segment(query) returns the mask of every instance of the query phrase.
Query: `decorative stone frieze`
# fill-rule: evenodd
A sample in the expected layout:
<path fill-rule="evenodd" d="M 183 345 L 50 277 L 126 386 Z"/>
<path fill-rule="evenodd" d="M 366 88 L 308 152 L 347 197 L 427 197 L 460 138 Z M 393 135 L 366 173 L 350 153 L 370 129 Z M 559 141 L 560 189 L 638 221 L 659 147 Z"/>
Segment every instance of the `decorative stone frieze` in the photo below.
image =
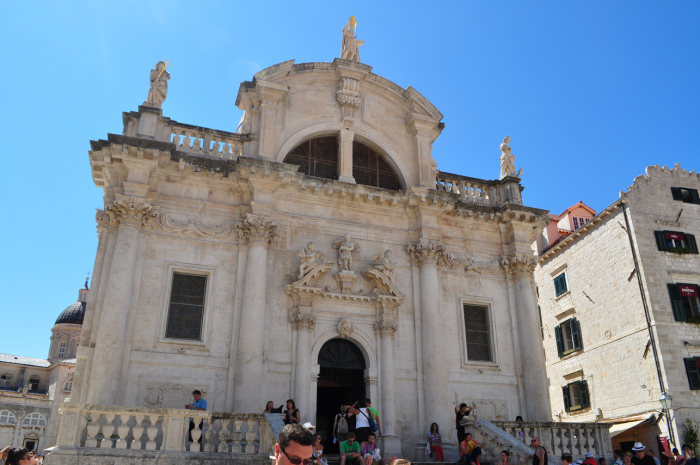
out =
<path fill-rule="evenodd" d="M 375 323 L 375 332 L 381 337 L 389 337 L 394 338 L 398 326 L 396 323 L 389 321 L 379 321 Z"/>
<path fill-rule="evenodd" d="M 132 198 L 128 199 L 124 198 L 118 198 L 113 204 L 104 209 L 104 213 L 109 219 L 111 225 L 121 225 L 125 224 L 139 227 L 152 225 L 159 215 L 155 208 L 149 202 Z"/>
<path fill-rule="evenodd" d="M 302 313 L 294 313 L 290 315 L 290 321 L 294 330 L 303 331 L 313 331 L 315 327 L 315 323 L 316 319 L 314 315 Z"/>
<path fill-rule="evenodd" d="M 177 233 L 187 235 L 193 235 L 201 237 L 208 236 L 216 238 L 224 238 L 232 231 L 233 227 L 232 222 L 226 221 L 219 225 L 206 225 L 193 220 L 185 221 L 178 221 L 172 218 L 169 213 L 165 212 L 160 214 L 160 221 L 161 225 L 166 232 Z"/>
<path fill-rule="evenodd" d="M 344 318 L 339 321 L 338 327 L 338 331 L 343 338 L 348 338 L 352 335 L 354 331 L 354 327 L 353 323 L 350 319 Z"/>
<path fill-rule="evenodd" d="M 277 233 L 277 222 L 257 215 L 248 214 L 245 220 L 237 224 L 236 227 L 241 241 L 248 244 L 257 243 L 261 243 L 267 246 L 272 242 Z"/>
<path fill-rule="evenodd" d="M 537 264 L 537 257 L 530 257 L 519 254 L 516 254 L 510 257 L 502 257 L 501 263 L 508 273 L 513 274 L 532 274 Z"/>
<path fill-rule="evenodd" d="M 447 251 L 445 246 L 441 243 L 436 241 L 432 241 L 428 242 L 421 242 L 407 246 L 407 251 L 412 259 L 421 266 L 425 265 L 434 264 L 448 268 L 455 268 L 456 264 L 451 256 Z"/>
<path fill-rule="evenodd" d="M 464 271 L 469 272 L 474 272 L 478 274 L 489 273 L 497 272 L 500 268 L 500 264 L 498 260 L 494 260 L 487 262 L 476 261 L 472 259 L 468 258 L 463 260 L 459 260 L 460 264 L 464 265 Z"/>

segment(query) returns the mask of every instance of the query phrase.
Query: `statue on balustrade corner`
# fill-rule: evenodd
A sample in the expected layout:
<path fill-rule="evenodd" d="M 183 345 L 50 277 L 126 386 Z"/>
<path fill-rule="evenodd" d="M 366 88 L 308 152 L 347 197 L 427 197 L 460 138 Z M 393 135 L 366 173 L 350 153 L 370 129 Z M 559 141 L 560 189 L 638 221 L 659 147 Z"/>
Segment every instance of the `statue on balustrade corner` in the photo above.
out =
<path fill-rule="evenodd" d="M 159 108 L 161 108 L 162 103 L 166 100 L 168 87 L 168 80 L 170 79 L 170 75 L 166 70 L 166 66 L 172 66 L 167 62 L 159 61 L 156 65 L 155 69 L 151 70 L 150 75 L 150 87 L 147 98 L 143 105 Z"/>
<path fill-rule="evenodd" d="M 302 278 L 312 269 L 320 263 L 317 263 L 317 259 L 322 262 L 324 260 L 324 256 L 322 253 L 314 251 L 315 247 L 314 242 L 308 242 L 307 247 L 299 249 L 295 254 L 301 259 L 299 271 L 299 275 L 298 279 Z"/>
<path fill-rule="evenodd" d="M 510 137 L 506 136 L 500 146 L 500 149 L 502 153 L 500 159 L 501 164 L 501 168 L 500 179 L 503 179 L 505 177 L 512 176 L 521 177 L 523 170 L 522 168 L 516 173 L 514 162 L 515 162 L 515 156 L 511 152 L 511 148 L 509 147 Z"/>
<path fill-rule="evenodd" d="M 353 273 L 351 269 L 352 267 L 352 252 L 360 252 L 360 248 L 358 243 L 352 240 L 350 235 L 346 234 L 344 238 L 336 241 L 333 245 L 333 250 L 339 250 L 339 256 L 338 260 L 340 272 L 344 272 Z"/>
<path fill-rule="evenodd" d="M 343 28 L 343 33 L 341 49 L 341 58 L 356 62 L 360 62 L 359 47 L 363 45 L 365 41 L 356 39 L 356 35 L 357 21 L 353 14 L 350 18 L 347 24 Z"/>
<path fill-rule="evenodd" d="M 386 250 L 383 254 L 379 254 L 373 257 L 373 261 L 382 263 L 374 267 L 379 271 L 385 275 L 389 280 L 389 281 L 394 282 L 394 274 L 395 262 L 392 258 L 392 250 Z"/>

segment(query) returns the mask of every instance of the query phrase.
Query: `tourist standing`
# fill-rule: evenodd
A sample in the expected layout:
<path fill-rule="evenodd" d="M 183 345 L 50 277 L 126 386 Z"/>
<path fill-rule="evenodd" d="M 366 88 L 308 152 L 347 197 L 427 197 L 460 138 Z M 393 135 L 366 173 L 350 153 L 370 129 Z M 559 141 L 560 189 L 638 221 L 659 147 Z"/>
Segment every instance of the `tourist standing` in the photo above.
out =
<path fill-rule="evenodd" d="M 542 446 L 539 438 L 536 437 L 531 439 L 531 445 L 535 450 L 535 455 L 529 455 L 526 460 L 532 459 L 532 465 L 548 465 L 548 458 L 546 450 Z"/>
<path fill-rule="evenodd" d="M 373 413 L 367 408 L 363 406 L 364 407 L 356 408 L 351 407 L 347 410 L 355 415 L 356 421 L 355 433 L 357 440 L 359 443 L 367 441 L 370 433 L 372 432 L 370 426 L 369 418 L 374 419 Z"/>
<path fill-rule="evenodd" d="M 444 452 L 442 446 L 441 434 L 438 427 L 437 423 L 432 423 L 427 438 L 431 451 L 430 456 L 432 457 L 434 451 L 436 461 L 444 461 Z"/>
<path fill-rule="evenodd" d="M 458 444 L 460 444 L 464 441 L 465 435 L 465 428 L 461 424 L 462 419 L 467 416 L 475 409 L 475 405 L 468 407 L 466 403 L 462 403 L 455 407 L 456 421 L 456 428 L 457 432 Z"/>
<path fill-rule="evenodd" d="M 365 398 L 365 406 L 368 410 L 372 412 L 373 418 L 378 426 L 377 435 L 379 437 L 383 436 L 382 435 L 381 423 L 377 409 L 372 407 L 371 399 L 367 398 L 366 400 Z"/>
<path fill-rule="evenodd" d="M 656 465 L 656 463 L 652 457 L 645 453 L 646 447 L 640 442 L 636 442 L 632 449 L 634 456 L 631 461 L 635 465 Z"/>
<path fill-rule="evenodd" d="M 285 406 L 281 405 L 279 406 L 281 407 L 275 408 L 274 405 L 273 401 L 268 401 L 266 405 L 266 407 L 263 413 L 282 413 L 283 407 Z"/>
<path fill-rule="evenodd" d="M 193 399 L 193 403 L 184 405 L 186 409 L 195 410 L 200 410 L 207 411 L 207 401 L 204 399 L 202 397 L 201 391 L 195 389 L 192 393 Z M 191 431 L 195 428 L 194 419 L 190 417 L 189 428 L 188 433 L 189 441 L 192 442 Z M 203 418 L 198 425 L 201 432 L 203 425 Z M 201 444 L 201 434 L 199 440 L 198 438 L 198 443 Z"/>
<path fill-rule="evenodd" d="M 351 407 L 347 405 L 341 405 L 340 409 L 340 413 L 336 414 L 334 422 L 333 432 L 333 436 L 336 442 L 340 445 L 343 441 L 347 440 L 348 434 L 353 429 L 350 425 L 350 419 L 354 414 L 348 411 Z"/>
<path fill-rule="evenodd" d="M 285 411 L 285 415 L 283 419 L 285 425 L 292 424 L 300 424 L 300 414 L 298 409 L 296 409 L 294 399 L 287 399 L 287 410 Z"/>

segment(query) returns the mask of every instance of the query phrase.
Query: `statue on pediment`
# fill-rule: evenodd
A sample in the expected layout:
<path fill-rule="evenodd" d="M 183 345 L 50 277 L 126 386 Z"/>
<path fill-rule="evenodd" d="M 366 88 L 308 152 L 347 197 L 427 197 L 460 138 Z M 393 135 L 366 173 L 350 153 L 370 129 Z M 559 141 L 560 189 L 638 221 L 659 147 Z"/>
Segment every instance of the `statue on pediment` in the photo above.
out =
<path fill-rule="evenodd" d="M 351 239 L 351 237 L 348 233 L 344 238 L 336 241 L 333 245 L 333 249 L 339 251 L 338 263 L 341 272 L 347 272 L 352 273 L 352 253 L 356 253 L 360 252 L 359 244 Z"/>
<path fill-rule="evenodd" d="M 295 254 L 301 259 L 298 279 L 303 278 L 307 273 L 324 260 L 324 256 L 322 253 L 315 251 L 315 246 L 314 242 L 309 242 L 305 248 L 299 249 Z"/>
<path fill-rule="evenodd" d="M 500 179 L 511 176 L 516 177 L 514 176 L 521 177 L 523 169 L 521 169 L 516 173 L 514 162 L 515 162 L 515 157 L 512 153 L 511 149 L 509 145 L 510 137 L 506 136 L 503 141 L 500 147 L 502 154 L 500 158 L 501 164 L 501 168 Z"/>
<path fill-rule="evenodd" d="M 341 58 L 356 62 L 360 62 L 359 47 L 364 44 L 364 41 L 356 39 L 356 34 L 357 22 L 355 17 L 351 16 L 345 27 L 343 27 L 343 33 L 341 49 Z"/>
<path fill-rule="evenodd" d="M 143 104 L 152 107 L 161 108 L 163 102 L 166 100 L 168 88 L 168 80 L 170 79 L 170 75 L 166 70 L 167 63 L 160 61 L 156 65 L 155 69 L 151 70 L 150 77 L 150 87 L 147 98 L 147 99 Z"/>
<path fill-rule="evenodd" d="M 385 275 L 391 282 L 394 282 L 394 269 L 396 264 L 394 260 L 393 262 L 392 255 L 393 255 L 391 250 L 386 250 L 383 254 L 379 254 L 373 257 L 373 261 L 382 263 L 374 267 L 379 271 Z"/>

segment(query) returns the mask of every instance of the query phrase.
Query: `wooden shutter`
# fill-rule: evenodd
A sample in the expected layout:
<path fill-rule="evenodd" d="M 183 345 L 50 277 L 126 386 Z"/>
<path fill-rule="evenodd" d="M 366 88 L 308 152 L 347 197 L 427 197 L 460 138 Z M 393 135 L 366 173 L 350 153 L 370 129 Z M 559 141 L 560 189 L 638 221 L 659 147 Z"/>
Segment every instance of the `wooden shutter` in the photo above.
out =
<path fill-rule="evenodd" d="M 699 204 L 700 204 L 700 196 L 697 189 L 689 189 L 689 190 L 691 197 L 692 203 Z"/>
<path fill-rule="evenodd" d="M 665 235 L 665 231 L 655 231 L 654 233 L 656 238 L 657 246 L 659 251 L 667 251 L 668 249 L 668 242 Z"/>
<path fill-rule="evenodd" d="M 697 243 L 694 235 L 690 234 L 685 234 L 685 240 L 687 244 L 687 247 L 690 252 L 690 253 L 697 254 L 699 253 Z"/>
<path fill-rule="evenodd" d="M 685 358 L 684 361 L 690 389 L 693 390 L 700 390 L 700 368 L 698 367 L 698 363 L 697 358 Z"/>
<path fill-rule="evenodd" d="M 676 321 L 680 321 L 684 322 L 687 321 L 686 315 L 681 296 L 679 285 L 673 284 L 668 284 L 669 294 L 671 301 L 674 317 Z"/>
<path fill-rule="evenodd" d="M 584 408 L 590 407 L 590 398 L 588 390 L 587 382 L 588 381 L 584 380 L 578 382 L 580 391 L 581 406 L 582 410 Z"/>
<path fill-rule="evenodd" d="M 570 322 L 571 326 L 572 335 L 574 350 L 577 351 L 582 349 L 582 340 L 580 332 L 580 324 L 576 318 L 572 318 Z"/>
<path fill-rule="evenodd" d="M 682 200 L 682 193 L 680 188 L 676 187 L 672 187 L 671 189 L 673 198 L 673 200 Z"/>
<path fill-rule="evenodd" d="M 563 348 L 562 333 L 561 326 L 556 326 L 555 329 L 555 335 L 557 347 L 558 355 L 560 358 L 563 357 Z"/>
<path fill-rule="evenodd" d="M 569 395 L 569 390 L 568 385 L 564 385 L 562 389 L 565 409 L 566 412 L 569 412 L 571 409 Z"/>

